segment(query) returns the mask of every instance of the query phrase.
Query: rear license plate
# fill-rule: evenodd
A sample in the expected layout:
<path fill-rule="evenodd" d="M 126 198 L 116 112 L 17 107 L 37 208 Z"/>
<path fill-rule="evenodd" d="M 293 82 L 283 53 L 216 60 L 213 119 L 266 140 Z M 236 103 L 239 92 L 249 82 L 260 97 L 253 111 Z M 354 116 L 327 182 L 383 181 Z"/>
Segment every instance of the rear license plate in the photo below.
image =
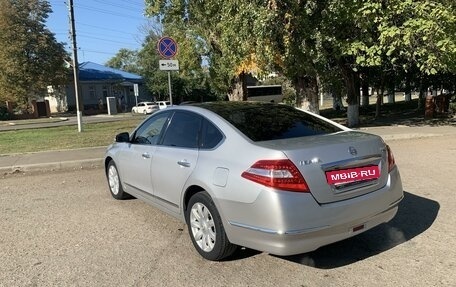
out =
<path fill-rule="evenodd" d="M 326 179 L 329 184 L 339 184 L 350 183 L 360 181 L 379 179 L 380 175 L 380 171 L 378 166 L 367 166 L 365 167 L 355 168 L 349 169 L 330 171 L 326 172 Z"/>

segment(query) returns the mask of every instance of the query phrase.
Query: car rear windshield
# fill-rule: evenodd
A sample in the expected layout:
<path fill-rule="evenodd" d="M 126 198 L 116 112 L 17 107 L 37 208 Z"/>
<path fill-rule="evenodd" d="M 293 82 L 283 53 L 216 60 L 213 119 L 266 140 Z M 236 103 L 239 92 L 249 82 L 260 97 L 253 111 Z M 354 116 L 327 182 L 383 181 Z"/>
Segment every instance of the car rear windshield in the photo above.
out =
<path fill-rule="evenodd" d="M 276 104 L 262 103 L 236 102 L 216 102 L 197 105 L 216 113 L 228 121 L 240 131 L 253 141 L 265 141 L 310 136 L 332 133 L 341 131 L 341 129 L 327 122 L 309 114 L 289 106 Z"/>

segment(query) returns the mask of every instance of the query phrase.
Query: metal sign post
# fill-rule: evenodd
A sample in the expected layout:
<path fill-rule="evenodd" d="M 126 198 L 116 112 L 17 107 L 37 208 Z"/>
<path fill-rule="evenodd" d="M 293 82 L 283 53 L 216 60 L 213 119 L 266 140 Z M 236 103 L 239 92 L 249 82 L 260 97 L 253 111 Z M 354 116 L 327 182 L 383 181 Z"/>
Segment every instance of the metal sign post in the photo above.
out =
<path fill-rule="evenodd" d="M 171 105 L 173 104 L 172 97 L 171 76 L 170 71 L 179 71 L 179 65 L 177 60 L 168 60 L 173 57 L 177 54 L 177 43 L 172 38 L 168 37 L 163 37 L 158 41 L 157 48 L 161 56 L 167 60 L 159 60 L 159 69 L 164 71 L 168 71 L 168 79 L 169 97 L 169 101 Z"/>
<path fill-rule="evenodd" d="M 171 107 L 173 104 L 172 95 L 171 76 L 170 72 L 168 70 L 168 80 L 169 96 L 169 100 Z"/>
<path fill-rule="evenodd" d="M 134 93 L 136 102 L 136 106 L 138 106 L 138 102 L 139 90 L 138 84 L 134 84 Z"/>

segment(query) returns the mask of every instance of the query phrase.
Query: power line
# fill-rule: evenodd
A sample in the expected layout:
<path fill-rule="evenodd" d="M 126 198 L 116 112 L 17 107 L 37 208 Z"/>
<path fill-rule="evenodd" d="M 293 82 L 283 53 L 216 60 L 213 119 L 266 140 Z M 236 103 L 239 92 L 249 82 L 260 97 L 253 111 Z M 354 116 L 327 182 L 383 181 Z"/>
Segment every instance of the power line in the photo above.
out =
<path fill-rule="evenodd" d="M 110 31 L 118 33 L 128 34 L 136 36 L 138 35 L 130 32 L 129 32 L 113 29 L 108 28 L 94 25 L 84 23 L 80 22 L 76 22 L 78 26 L 80 25 L 94 28 L 103 30 Z"/>
<path fill-rule="evenodd" d="M 100 0 L 92 0 L 92 2 L 96 2 L 104 4 L 109 6 L 116 7 L 133 11 L 137 12 L 137 9 L 131 6 L 112 3 L 112 2 Z M 130 2 L 123 3 L 125 4 L 129 4 L 138 5 L 135 7 L 144 7 L 144 4 L 141 5 L 141 4 Z"/>
<path fill-rule="evenodd" d="M 122 13 L 120 13 L 110 10 L 102 9 L 90 6 L 82 5 L 75 5 L 75 7 L 91 11 L 97 12 L 114 16 L 122 17 L 131 19 L 133 18 L 139 20 L 145 20 L 145 18 L 143 17 L 137 17 L 135 16 Z"/>
<path fill-rule="evenodd" d="M 106 52 L 131 47 L 128 49 L 137 50 L 141 43 L 141 38 L 144 38 L 141 32 L 135 33 L 118 30 L 116 25 L 110 25 L 109 22 L 115 24 L 122 23 L 123 20 L 108 20 L 108 22 L 97 22 L 95 26 L 85 22 L 90 20 L 87 16 L 84 22 L 75 21 L 78 26 L 87 27 L 79 30 L 77 34 L 79 45 L 78 49 L 83 53 L 92 53 L 116 56 L 117 52 Z M 134 1 L 120 1 L 116 3 L 105 0 L 93 0 L 87 4 L 83 4 L 79 1 L 74 1 L 80 3 L 73 3 L 74 8 L 91 12 L 81 12 L 86 15 L 95 19 L 110 18 L 102 15 L 103 14 L 118 17 L 128 18 L 133 22 L 142 21 L 146 22 L 148 19 L 138 12 L 138 10 L 144 11 L 145 7 L 144 2 L 139 3 Z M 64 2 L 70 0 L 60 0 L 63 2 L 57 1 L 51 1 L 53 6 L 58 7 L 64 6 Z M 60 30 L 56 30 L 53 34 L 66 35 Z M 68 38 L 68 42 L 71 43 L 71 32 Z M 97 23 L 107 23 L 104 27 Z M 131 12 L 137 12 L 133 16 Z M 84 46 L 90 48 L 85 50 Z M 123 27 L 121 24 L 119 28 Z"/>
<path fill-rule="evenodd" d="M 89 36 L 79 33 L 78 36 L 79 37 L 88 38 L 92 39 L 99 40 L 111 43 L 116 43 L 120 44 L 131 45 L 131 43 L 123 42 L 110 39 L 102 38 L 97 37 Z"/>

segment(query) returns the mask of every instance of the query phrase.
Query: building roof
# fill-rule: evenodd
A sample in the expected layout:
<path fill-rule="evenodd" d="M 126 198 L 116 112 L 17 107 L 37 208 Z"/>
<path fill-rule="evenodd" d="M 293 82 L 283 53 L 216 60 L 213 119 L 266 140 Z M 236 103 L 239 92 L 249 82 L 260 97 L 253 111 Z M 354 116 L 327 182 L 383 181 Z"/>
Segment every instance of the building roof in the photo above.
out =
<path fill-rule="evenodd" d="M 127 81 L 136 82 L 142 82 L 143 78 L 139 75 L 108 67 L 98 64 L 91 62 L 84 62 L 79 65 L 79 80 L 84 81 L 89 81 L 112 80 Z"/>

